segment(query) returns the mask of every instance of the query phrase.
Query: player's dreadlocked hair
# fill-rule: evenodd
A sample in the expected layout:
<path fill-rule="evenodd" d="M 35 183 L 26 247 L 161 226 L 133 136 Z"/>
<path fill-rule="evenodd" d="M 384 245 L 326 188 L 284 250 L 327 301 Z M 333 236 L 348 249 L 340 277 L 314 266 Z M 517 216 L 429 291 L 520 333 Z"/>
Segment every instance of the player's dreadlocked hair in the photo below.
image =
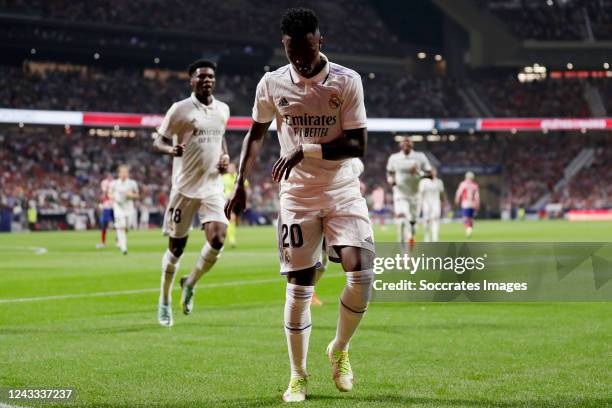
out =
<path fill-rule="evenodd" d="M 199 68 L 210 68 L 214 71 L 216 72 L 216 68 L 217 68 L 216 64 L 214 62 L 207 60 L 201 59 L 195 61 L 189 65 L 188 70 L 189 76 L 192 76 L 195 71 Z"/>
<path fill-rule="evenodd" d="M 299 7 L 301 8 L 291 8 L 286 11 L 282 17 L 280 26 L 282 34 L 292 37 L 303 37 L 310 33 L 315 33 L 319 27 L 318 19 L 313 10 Z"/>

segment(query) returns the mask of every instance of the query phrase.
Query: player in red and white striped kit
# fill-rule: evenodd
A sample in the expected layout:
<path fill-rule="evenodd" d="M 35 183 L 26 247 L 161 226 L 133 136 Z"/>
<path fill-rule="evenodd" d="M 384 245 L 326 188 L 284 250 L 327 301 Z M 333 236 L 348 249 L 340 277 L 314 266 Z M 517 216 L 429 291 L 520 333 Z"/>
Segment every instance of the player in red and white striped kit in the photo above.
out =
<path fill-rule="evenodd" d="M 474 172 L 468 171 L 465 175 L 465 179 L 460 183 L 455 196 L 455 204 L 461 207 L 466 233 L 466 237 L 470 237 L 473 230 L 473 221 L 474 215 L 479 209 L 480 203 L 479 190 L 479 186 L 474 180 Z"/>

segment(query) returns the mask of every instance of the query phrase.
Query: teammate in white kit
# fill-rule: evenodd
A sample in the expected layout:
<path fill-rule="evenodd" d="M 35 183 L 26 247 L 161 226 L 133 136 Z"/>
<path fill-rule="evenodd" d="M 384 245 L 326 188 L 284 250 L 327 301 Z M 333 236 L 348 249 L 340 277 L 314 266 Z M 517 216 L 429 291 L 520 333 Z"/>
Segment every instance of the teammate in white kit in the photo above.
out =
<path fill-rule="evenodd" d="M 130 219 L 135 209 L 134 202 L 139 196 L 138 186 L 136 182 L 129 178 L 129 169 L 127 165 L 123 165 L 118 167 L 118 178 L 112 182 L 109 189 L 109 193 L 113 202 L 113 208 L 114 224 L 116 231 L 118 244 L 119 248 L 123 254 L 127 254 L 128 250 L 127 245 L 127 232 L 130 227 Z"/>
<path fill-rule="evenodd" d="M 253 122 L 243 144 L 239 172 L 232 195 L 226 205 L 225 212 L 228 217 L 234 206 L 245 207 L 246 197 L 244 182 L 256 158 L 272 120 L 276 120 L 282 155 L 272 168 L 272 178 L 280 184 L 280 209 L 278 227 L 278 242 L 281 271 L 287 278 L 284 320 L 291 371 L 289 386 L 283 396 L 284 401 L 303 401 L 307 393 L 308 376 L 306 363 L 311 327 L 310 305 L 314 288 L 315 266 L 319 258 L 322 239 L 325 238 L 331 261 L 339 261 L 346 272 L 346 285 L 340 299 L 336 338 L 328 345 L 326 353 L 332 365 L 333 380 L 340 391 L 350 391 L 353 386 L 353 377 L 348 355 L 349 343 L 367 307 L 371 292 L 374 249 L 373 237 L 366 203 L 360 192 L 360 183 L 349 159 L 364 156 L 367 139 L 367 123 L 361 79 L 356 72 L 331 62 L 320 52 L 322 41 L 317 18 L 313 11 L 301 8 L 287 10 L 281 21 L 282 41 L 289 64 L 264 75 L 257 88 L 253 112 Z"/>
<path fill-rule="evenodd" d="M 412 141 L 408 136 L 404 136 L 400 140 L 399 144 L 401 151 L 393 154 L 389 157 L 387 165 L 387 181 L 393 188 L 394 214 L 397 227 L 398 240 L 404 244 L 408 240 L 410 247 L 414 246 L 419 205 L 419 183 L 422 177 L 428 176 L 431 169 L 430 163 L 424 153 L 414 151 Z M 410 224 L 410 228 L 406 233 L 406 220 Z"/>
<path fill-rule="evenodd" d="M 199 279 L 210 270 L 217 260 L 223 247 L 228 223 L 223 211 L 224 202 L 223 187 L 221 176 L 227 169 L 229 162 L 224 136 L 230 113 L 229 106 L 213 97 L 216 65 L 210 61 L 200 60 L 193 63 L 188 70 L 192 92 L 191 96 L 172 105 L 158 130 L 159 137 L 154 141 L 154 148 L 159 152 L 173 156 L 172 188 L 168 205 L 164 218 L 163 233 L 169 236 L 169 245 L 162 259 L 161 285 L 158 312 L 159 324 L 166 326 L 172 326 L 171 292 L 175 275 L 186 244 L 194 216 L 198 214 L 201 224 L 206 236 L 206 242 L 190 275 L 182 277 L 180 282 L 182 290 L 181 303 L 183 313 L 187 315 L 193 310 L 194 288 Z"/>
<path fill-rule="evenodd" d="M 465 179 L 460 184 L 456 192 L 455 199 L 455 203 L 461 208 L 465 230 L 466 237 L 471 237 L 473 229 L 473 220 L 475 213 L 479 210 L 480 204 L 479 189 L 478 185 L 474 180 L 474 172 L 468 171 L 465 175 Z"/>
<path fill-rule="evenodd" d="M 421 207 L 419 212 L 422 214 L 424 226 L 424 242 L 437 242 L 439 239 L 439 234 L 441 213 L 444 207 L 445 201 L 445 192 L 443 182 L 437 176 L 437 169 L 431 168 L 431 178 L 422 178 L 419 183 L 419 200 Z"/>

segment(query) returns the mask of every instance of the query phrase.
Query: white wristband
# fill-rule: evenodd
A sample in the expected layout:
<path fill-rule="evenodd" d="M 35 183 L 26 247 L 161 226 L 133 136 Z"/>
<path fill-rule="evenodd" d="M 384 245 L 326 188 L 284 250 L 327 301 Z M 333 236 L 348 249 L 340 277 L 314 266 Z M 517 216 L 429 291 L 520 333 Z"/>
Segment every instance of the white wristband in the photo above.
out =
<path fill-rule="evenodd" d="M 315 158 L 322 159 L 322 146 L 319 144 L 302 144 L 302 146 L 304 157 L 311 157 Z"/>

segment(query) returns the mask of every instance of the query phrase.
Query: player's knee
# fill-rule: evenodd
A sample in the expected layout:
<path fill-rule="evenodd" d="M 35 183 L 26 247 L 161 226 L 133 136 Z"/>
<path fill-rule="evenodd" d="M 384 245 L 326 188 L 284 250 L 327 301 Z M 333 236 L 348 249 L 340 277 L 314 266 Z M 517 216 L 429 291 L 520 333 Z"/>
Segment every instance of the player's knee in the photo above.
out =
<path fill-rule="evenodd" d="M 366 311 L 369 302 L 371 298 L 373 281 L 373 273 L 371 269 L 354 272 L 346 272 L 346 286 L 341 299 L 343 306 L 356 313 L 362 313 Z"/>
<path fill-rule="evenodd" d="M 209 241 L 210 246 L 215 249 L 219 250 L 223 247 L 225 240 L 226 235 L 225 231 L 219 231 L 212 235 Z"/>
<path fill-rule="evenodd" d="M 185 246 L 186 246 L 186 238 L 178 238 L 180 239 L 171 238 L 169 242 L 169 250 L 174 256 L 178 258 L 183 254 Z"/>
<path fill-rule="evenodd" d="M 374 256 L 373 253 L 367 250 L 359 248 L 344 248 L 341 252 L 341 262 L 344 270 L 347 272 L 361 271 L 367 269 L 371 269 L 373 264 L 373 260 Z"/>

